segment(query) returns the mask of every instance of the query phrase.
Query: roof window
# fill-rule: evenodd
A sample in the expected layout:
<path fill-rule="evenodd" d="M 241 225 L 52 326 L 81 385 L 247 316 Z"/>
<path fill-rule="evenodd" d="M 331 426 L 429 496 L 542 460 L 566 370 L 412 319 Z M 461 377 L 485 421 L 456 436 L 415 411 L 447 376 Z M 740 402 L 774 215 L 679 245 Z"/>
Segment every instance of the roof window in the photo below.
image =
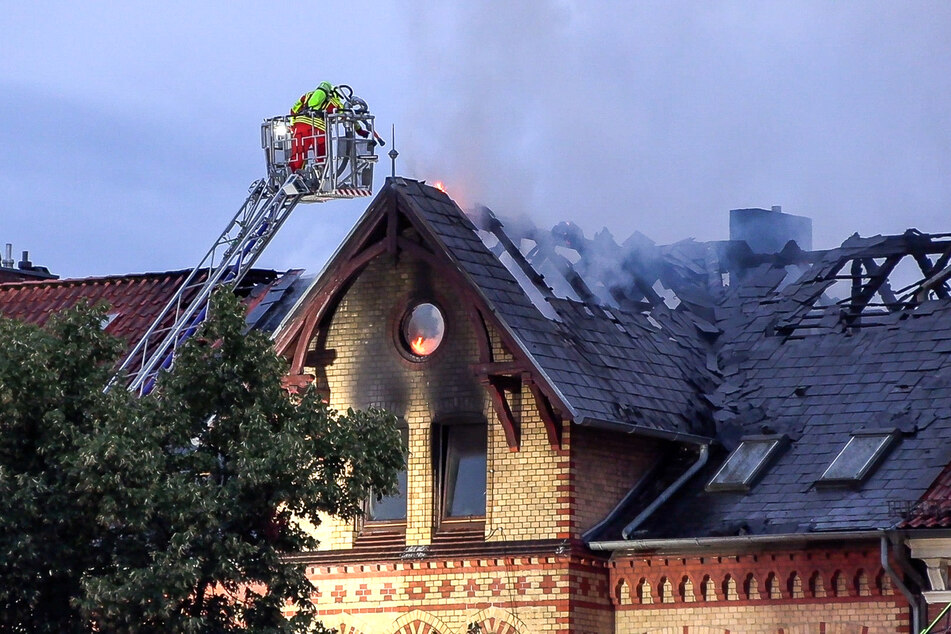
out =
<path fill-rule="evenodd" d="M 706 491 L 748 491 L 770 463 L 788 443 L 786 436 L 782 435 L 771 435 L 769 436 L 750 436 L 743 438 L 740 444 L 728 457 L 716 474 L 706 486 Z"/>
<path fill-rule="evenodd" d="M 817 483 L 821 485 L 852 484 L 861 482 L 866 478 L 894 443 L 897 437 L 896 430 L 869 430 L 867 431 L 853 432 L 849 440 L 829 466 L 820 477 Z"/>

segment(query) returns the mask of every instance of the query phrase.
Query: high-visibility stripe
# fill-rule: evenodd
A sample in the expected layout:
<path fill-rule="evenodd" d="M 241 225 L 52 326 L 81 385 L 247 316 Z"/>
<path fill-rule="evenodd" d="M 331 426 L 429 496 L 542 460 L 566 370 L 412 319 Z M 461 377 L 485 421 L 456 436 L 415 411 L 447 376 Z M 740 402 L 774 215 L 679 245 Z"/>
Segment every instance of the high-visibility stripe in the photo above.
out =
<path fill-rule="evenodd" d="M 290 117 L 290 124 L 293 125 L 297 123 L 304 123 L 312 126 L 322 132 L 326 130 L 326 123 L 324 117 L 313 117 L 301 115 Z"/>

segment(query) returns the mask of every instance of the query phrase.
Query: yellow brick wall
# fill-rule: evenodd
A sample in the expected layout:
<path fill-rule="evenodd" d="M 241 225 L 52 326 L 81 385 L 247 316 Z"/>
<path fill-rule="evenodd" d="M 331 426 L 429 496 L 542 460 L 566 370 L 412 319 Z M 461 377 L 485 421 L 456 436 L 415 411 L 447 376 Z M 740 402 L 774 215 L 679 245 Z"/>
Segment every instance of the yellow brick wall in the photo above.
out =
<path fill-rule="evenodd" d="M 529 389 L 525 385 L 520 394 L 510 395 L 510 403 L 521 426 L 521 451 L 511 452 L 488 395 L 471 370 L 471 364 L 479 362 L 478 341 L 463 298 L 439 273 L 403 254 L 396 265 L 387 255 L 372 261 L 345 292 L 325 324 L 311 342 L 310 349 L 335 360 L 325 368 L 304 368 L 328 389 L 332 408 L 383 406 L 408 423 L 408 498 L 406 544 L 424 545 L 432 542 L 434 522 L 431 429 L 436 416 L 465 412 L 481 412 L 488 423 L 486 535 L 489 542 L 555 538 L 566 529 L 560 526 L 568 507 L 567 499 L 557 491 L 567 478 L 567 453 L 552 448 Z M 423 364 L 409 361 L 398 352 L 395 333 L 405 309 L 412 297 L 435 301 L 446 314 L 446 337 L 437 352 Z M 357 533 L 355 522 L 328 518 L 314 531 L 324 551 L 350 548 Z M 488 328 L 494 361 L 513 360 L 497 331 Z"/>
<path fill-rule="evenodd" d="M 574 501 L 572 516 L 572 527 L 575 534 L 579 535 L 605 517 L 623 498 L 659 458 L 661 442 L 657 440 L 582 426 L 573 426 L 571 436 L 571 482 Z"/>
<path fill-rule="evenodd" d="M 733 634 L 777 634 L 781 627 L 784 634 L 893 634 L 907 630 L 907 616 L 891 602 L 870 602 L 858 603 L 825 603 L 793 602 L 777 605 L 725 605 L 714 608 L 706 607 L 678 607 L 674 609 L 655 609 L 618 611 L 616 634 L 723 634 L 726 630 Z"/>
<path fill-rule="evenodd" d="M 568 465 L 567 452 L 552 447 L 543 423 L 536 409 L 533 396 L 527 386 L 523 386 L 520 398 L 513 401 L 520 405 L 521 433 L 520 449 L 516 452 L 510 451 L 501 425 L 496 422 L 490 429 L 489 467 L 491 484 L 488 497 L 486 534 L 489 541 L 552 539 L 560 537 L 564 530 L 559 524 L 568 511 L 568 497 L 558 490 L 567 477 Z M 495 415 L 491 408 L 487 415 L 493 420 Z"/>

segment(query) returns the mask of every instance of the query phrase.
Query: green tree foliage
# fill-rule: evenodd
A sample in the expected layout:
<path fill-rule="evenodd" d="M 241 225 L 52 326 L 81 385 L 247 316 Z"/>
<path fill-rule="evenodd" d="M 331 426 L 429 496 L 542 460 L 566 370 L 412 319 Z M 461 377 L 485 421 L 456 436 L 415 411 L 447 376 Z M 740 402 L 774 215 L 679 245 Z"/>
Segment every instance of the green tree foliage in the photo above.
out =
<path fill-rule="evenodd" d="M 243 310 L 231 293 L 218 293 L 214 299 L 213 316 L 179 352 L 173 372 L 163 374 L 156 392 L 139 399 L 118 388 L 102 393 L 122 346 L 101 331 L 102 310 L 85 307 L 59 315 L 44 329 L 0 318 L 0 632 L 322 632 L 313 622 L 312 587 L 301 568 L 284 556 L 317 546 L 294 518 L 318 522 L 320 512 L 349 518 L 358 514 L 371 491 L 391 493 L 404 458 L 394 417 L 380 410 L 335 412 L 313 390 L 292 399 L 280 385 L 285 367 L 261 333 L 243 334 Z"/>

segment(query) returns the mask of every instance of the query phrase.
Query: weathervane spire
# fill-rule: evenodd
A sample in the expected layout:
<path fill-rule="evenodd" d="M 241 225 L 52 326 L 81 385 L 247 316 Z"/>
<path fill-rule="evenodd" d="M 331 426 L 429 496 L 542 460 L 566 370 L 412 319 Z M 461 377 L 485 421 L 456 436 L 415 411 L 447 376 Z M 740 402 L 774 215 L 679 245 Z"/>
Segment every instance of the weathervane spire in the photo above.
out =
<path fill-rule="evenodd" d="M 388 153 L 389 158 L 391 159 L 392 165 L 392 177 L 395 178 L 396 176 L 396 160 L 399 154 L 395 146 L 395 124 L 391 124 L 391 149 Z"/>

